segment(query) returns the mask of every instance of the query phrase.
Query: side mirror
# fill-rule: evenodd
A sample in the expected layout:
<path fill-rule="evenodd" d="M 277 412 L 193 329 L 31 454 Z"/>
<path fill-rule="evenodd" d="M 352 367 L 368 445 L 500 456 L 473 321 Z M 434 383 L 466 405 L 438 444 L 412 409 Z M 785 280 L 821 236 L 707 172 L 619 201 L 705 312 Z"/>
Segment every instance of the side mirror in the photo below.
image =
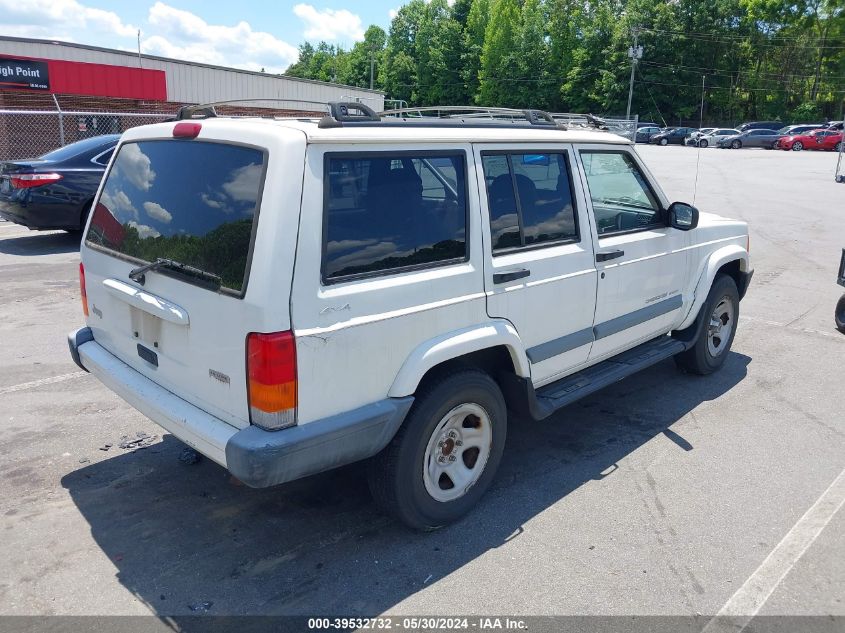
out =
<path fill-rule="evenodd" d="M 669 225 L 674 228 L 685 231 L 693 229 L 697 227 L 699 219 L 699 213 L 698 209 L 691 205 L 681 202 L 674 202 L 668 207 L 669 219 Z"/>

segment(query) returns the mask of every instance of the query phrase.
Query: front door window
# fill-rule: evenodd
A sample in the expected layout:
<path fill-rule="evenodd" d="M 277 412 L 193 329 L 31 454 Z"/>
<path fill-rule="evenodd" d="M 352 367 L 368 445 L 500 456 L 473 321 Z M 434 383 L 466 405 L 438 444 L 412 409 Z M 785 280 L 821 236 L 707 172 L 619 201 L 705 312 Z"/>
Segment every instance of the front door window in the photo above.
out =
<path fill-rule="evenodd" d="M 663 225 L 661 207 L 645 178 L 629 154 L 625 152 L 593 151 L 582 151 L 581 156 L 587 180 L 599 236 L 628 231 L 645 229 Z"/>

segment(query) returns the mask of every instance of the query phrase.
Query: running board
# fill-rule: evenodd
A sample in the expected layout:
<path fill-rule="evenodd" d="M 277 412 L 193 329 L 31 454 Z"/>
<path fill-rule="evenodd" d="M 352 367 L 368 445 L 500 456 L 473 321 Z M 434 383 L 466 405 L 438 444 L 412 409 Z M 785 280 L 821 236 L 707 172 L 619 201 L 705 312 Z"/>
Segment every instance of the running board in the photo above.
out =
<path fill-rule="evenodd" d="M 512 374 L 503 384 L 509 402 L 520 401 L 525 404 L 523 412 L 538 420 L 546 418 L 558 410 L 584 397 L 687 349 L 688 344 L 668 336 L 661 336 L 586 369 L 540 388 L 535 391 L 531 385 L 530 380 L 517 377 Z"/>

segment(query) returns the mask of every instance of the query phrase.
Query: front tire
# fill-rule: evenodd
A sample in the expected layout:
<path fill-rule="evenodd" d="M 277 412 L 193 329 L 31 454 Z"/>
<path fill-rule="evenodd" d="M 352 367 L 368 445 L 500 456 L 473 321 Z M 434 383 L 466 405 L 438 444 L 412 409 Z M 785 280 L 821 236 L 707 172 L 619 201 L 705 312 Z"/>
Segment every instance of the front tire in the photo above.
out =
<path fill-rule="evenodd" d="M 802 151 L 804 148 L 803 144 L 799 141 L 795 141 L 791 147 L 792 151 Z"/>
<path fill-rule="evenodd" d="M 707 148 L 708 146 L 708 141 L 706 140 L 703 140 L 699 141 L 699 147 L 702 148 Z"/>
<path fill-rule="evenodd" d="M 742 143 L 738 140 L 734 140 L 731 144 L 731 148 L 734 149 L 739 149 L 742 147 Z"/>
<path fill-rule="evenodd" d="M 845 333 L 845 294 L 839 300 L 836 307 L 835 312 L 835 321 L 836 327 L 840 332 Z"/>
<path fill-rule="evenodd" d="M 668 140 L 666 138 L 662 138 L 658 141 L 661 146 L 665 146 L 668 144 Z"/>
<path fill-rule="evenodd" d="M 834 151 L 838 153 L 839 152 L 841 151 L 842 147 L 842 142 L 838 142 L 834 147 Z"/>
<path fill-rule="evenodd" d="M 414 529 L 433 530 L 456 520 L 468 512 L 478 501 L 492 482 L 503 453 L 507 427 L 507 409 L 501 390 L 488 374 L 474 369 L 462 369 L 440 376 L 418 391 L 414 405 L 400 429 L 386 448 L 370 460 L 368 467 L 368 480 L 375 502 L 385 511 Z"/>
<path fill-rule="evenodd" d="M 719 275 L 715 279 L 702 310 L 705 320 L 698 337 L 691 348 L 675 356 L 676 363 L 684 370 L 699 375 L 707 375 L 719 369 L 727 357 L 735 335 L 739 316 L 739 296 L 736 284 L 732 278 L 726 275 Z"/>

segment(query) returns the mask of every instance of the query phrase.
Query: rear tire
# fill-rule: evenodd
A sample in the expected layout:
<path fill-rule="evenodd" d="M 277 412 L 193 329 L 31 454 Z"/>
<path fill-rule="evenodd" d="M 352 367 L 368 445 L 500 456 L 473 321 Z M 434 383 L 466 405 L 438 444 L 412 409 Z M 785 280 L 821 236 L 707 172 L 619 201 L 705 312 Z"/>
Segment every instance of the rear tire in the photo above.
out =
<path fill-rule="evenodd" d="M 720 275 L 716 277 L 702 309 L 705 320 L 698 337 L 691 348 L 675 356 L 675 361 L 680 368 L 688 372 L 700 375 L 707 375 L 719 369 L 724 362 L 730 350 L 736 331 L 739 315 L 739 296 L 736 284 L 732 278 L 726 275 Z"/>
<path fill-rule="evenodd" d="M 442 375 L 420 389 L 408 416 L 388 446 L 368 462 L 368 481 L 376 505 L 413 529 L 429 531 L 455 521 L 469 511 L 478 501 L 492 482 L 503 453 L 507 427 L 507 409 L 501 390 L 488 374 L 474 369 L 461 369 Z"/>
<path fill-rule="evenodd" d="M 88 218 L 91 212 L 93 203 L 93 198 L 83 205 L 80 214 L 80 224 L 78 228 L 74 228 L 66 229 L 68 233 L 76 235 L 81 234 L 84 230 L 87 223 Z"/>
<path fill-rule="evenodd" d="M 835 321 L 836 327 L 840 332 L 845 333 L 845 294 L 839 300 L 836 307 L 835 314 Z"/>

